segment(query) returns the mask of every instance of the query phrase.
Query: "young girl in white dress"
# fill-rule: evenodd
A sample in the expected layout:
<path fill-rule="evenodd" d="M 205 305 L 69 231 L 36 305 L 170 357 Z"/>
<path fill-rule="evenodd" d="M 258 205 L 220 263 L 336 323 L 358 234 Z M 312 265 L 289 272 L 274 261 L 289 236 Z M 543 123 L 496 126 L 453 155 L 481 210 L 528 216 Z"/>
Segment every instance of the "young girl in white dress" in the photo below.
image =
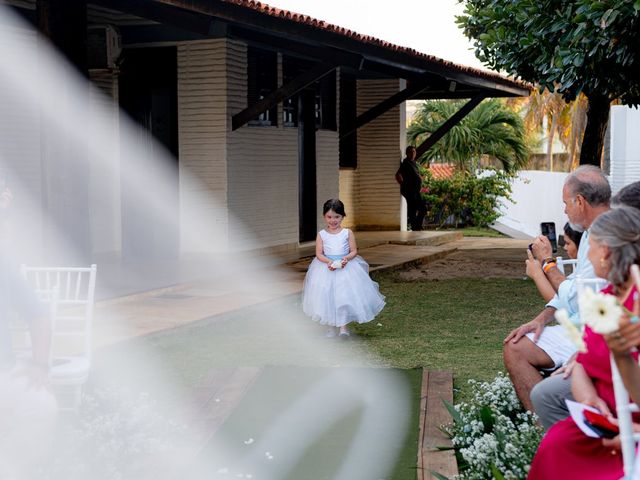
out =
<path fill-rule="evenodd" d="M 331 326 L 326 336 L 335 336 L 335 327 L 339 327 L 339 335 L 344 338 L 350 335 L 347 325 L 352 322 L 363 323 L 371 321 L 383 308 L 385 304 L 384 296 L 379 293 L 378 284 L 369 277 L 369 266 L 357 253 L 357 247 L 353 232 L 341 226 L 342 219 L 346 216 L 343 203 L 338 199 L 330 199 L 323 205 L 323 213 L 327 226 L 319 232 L 316 238 L 316 256 L 310 265 L 304 282 L 303 297 L 303 312 L 321 324 Z"/>

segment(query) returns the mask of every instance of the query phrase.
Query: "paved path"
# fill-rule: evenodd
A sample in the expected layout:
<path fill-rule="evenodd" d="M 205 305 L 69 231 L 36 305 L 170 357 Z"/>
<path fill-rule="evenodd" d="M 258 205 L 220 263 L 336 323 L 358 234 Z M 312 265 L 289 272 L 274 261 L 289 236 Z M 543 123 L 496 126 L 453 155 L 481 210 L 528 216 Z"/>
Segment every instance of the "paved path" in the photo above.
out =
<path fill-rule="evenodd" d="M 96 347 L 108 345 L 130 338 L 184 325 L 206 318 L 300 293 L 305 272 L 314 250 L 307 244 L 300 248 L 298 260 L 282 265 L 267 265 L 255 271 L 228 271 L 210 279 L 194 281 L 97 302 L 96 306 L 94 335 Z M 461 238 L 461 234 L 454 232 L 358 232 L 357 237 L 360 255 L 371 265 L 371 272 L 404 268 L 439 259 L 456 250 L 452 243 Z"/>
<path fill-rule="evenodd" d="M 227 271 L 207 280 L 193 281 L 99 302 L 96 306 L 95 336 L 97 348 L 154 332 L 175 328 L 203 319 L 272 301 L 291 295 L 299 295 L 306 268 L 313 255 L 313 245 L 307 244 L 299 248 L 298 258 L 283 265 L 267 265 L 256 271 Z M 405 268 L 435 261 L 462 249 L 472 255 L 474 250 L 493 249 L 508 249 L 521 252 L 528 242 L 508 239 L 470 238 L 461 239 L 458 234 L 431 232 L 364 232 L 357 235 L 361 255 L 369 262 L 372 271 L 382 271 Z M 261 373 L 259 368 L 240 368 L 220 369 L 214 368 L 196 389 L 191 421 L 202 426 L 203 437 L 198 442 L 203 446 L 227 418 Z M 436 429 L 449 419 L 440 398 L 452 399 L 452 376 L 443 372 L 425 372 L 420 409 L 420 448 L 418 462 L 418 478 L 430 478 L 429 471 L 434 470 L 451 475 L 457 474 L 454 455 L 450 452 L 440 453 L 435 447 L 445 444 L 446 440 Z"/>

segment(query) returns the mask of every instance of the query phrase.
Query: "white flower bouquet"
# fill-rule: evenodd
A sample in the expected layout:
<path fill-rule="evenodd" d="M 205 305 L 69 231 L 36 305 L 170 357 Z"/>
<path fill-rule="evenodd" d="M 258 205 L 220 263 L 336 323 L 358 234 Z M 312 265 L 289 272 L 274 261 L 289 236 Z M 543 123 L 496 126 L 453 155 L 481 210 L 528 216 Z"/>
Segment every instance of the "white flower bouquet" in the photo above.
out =
<path fill-rule="evenodd" d="M 615 331 L 619 329 L 619 321 L 624 312 L 624 308 L 619 303 L 615 296 L 593 291 L 591 288 L 585 288 L 579 296 L 578 301 L 580 313 L 580 322 L 577 326 L 569 317 L 568 312 L 564 309 L 556 310 L 555 317 L 559 324 L 563 326 L 566 334 L 575 346 L 579 352 L 586 352 L 586 346 L 583 340 L 583 326 L 587 325 L 595 332 L 604 335 Z"/>
<path fill-rule="evenodd" d="M 523 411 L 511 382 L 505 375 L 500 374 L 491 382 L 468 381 L 474 386 L 474 396 L 471 402 L 458 404 L 454 406 L 446 404 L 454 423 L 442 427 L 443 431 L 450 436 L 458 458 L 460 473 L 456 478 L 462 480 L 481 480 L 493 478 L 518 479 L 526 477 L 534 454 L 541 440 L 543 432 L 534 414 Z M 440 475 L 435 475 L 440 479 L 445 479 Z"/>

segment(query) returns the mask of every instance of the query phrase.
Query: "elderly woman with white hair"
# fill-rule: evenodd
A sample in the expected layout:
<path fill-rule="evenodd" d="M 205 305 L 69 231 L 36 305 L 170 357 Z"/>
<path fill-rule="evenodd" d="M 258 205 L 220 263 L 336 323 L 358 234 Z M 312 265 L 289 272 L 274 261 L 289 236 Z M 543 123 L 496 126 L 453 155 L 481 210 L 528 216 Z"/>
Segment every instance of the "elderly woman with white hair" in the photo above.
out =
<path fill-rule="evenodd" d="M 586 436 L 570 417 L 557 423 L 548 431 L 540 445 L 532 463 L 528 479 L 562 478 L 566 480 L 574 479 L 617 480 L 623 476 L 623 465 L 621 456 L 615 444 L 610 441 Z M 634 298 L 638 290 L 630 274 L 631 265 L 640 263 L 640 210 L 623 206 L 609 211 L 597 217 L 590 229 L 590 241 L 589 258 L 598 277 L 607 279 L 610 283 L 602 292 L 613 296 L 630 311 L 634 309 Z M 578 355 L 572 376 L 572 392 L 576 401 L 596 407 L 603 413 L 610 416 L 615 412 L 615 401 L 610 363 L 610 352 L 604 337 L 586 326 L 584 340 L 588 351 Z M 637 353 L 627 354 L 637 358 Z"/>

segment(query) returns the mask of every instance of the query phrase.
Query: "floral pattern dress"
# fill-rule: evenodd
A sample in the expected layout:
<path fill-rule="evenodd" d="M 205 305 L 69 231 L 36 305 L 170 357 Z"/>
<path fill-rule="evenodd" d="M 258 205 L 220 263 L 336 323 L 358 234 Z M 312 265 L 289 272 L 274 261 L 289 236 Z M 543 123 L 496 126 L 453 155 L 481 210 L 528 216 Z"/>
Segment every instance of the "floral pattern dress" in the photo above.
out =
<path fill-rule="evenodd" d="M 602 439 L 588 437 L 579 429 L 571 417 L 557 423 L 547 432 L 536 453 L 527 478 L 531 480 L 547 480 L 556 478 L 566 480 L 619 480 L 623 475 L 623 465 L 621 452 L 602 445 Z M 611 412 L 615 412 L 615 402 L 610 361 L 610 353 L 603 336 L 586 327 L 584 339 L 588 352 L 578 354 L 577 360 L 583 367 L 593 383 L 597 393 L 607 404 Z M 636 290 L 635 286 L 623 304 L 629 309 L 633 309 L 633 294 Z M 613 294 L 613 290 L 611 286 L 603 290 L 603 293 Z"/>

